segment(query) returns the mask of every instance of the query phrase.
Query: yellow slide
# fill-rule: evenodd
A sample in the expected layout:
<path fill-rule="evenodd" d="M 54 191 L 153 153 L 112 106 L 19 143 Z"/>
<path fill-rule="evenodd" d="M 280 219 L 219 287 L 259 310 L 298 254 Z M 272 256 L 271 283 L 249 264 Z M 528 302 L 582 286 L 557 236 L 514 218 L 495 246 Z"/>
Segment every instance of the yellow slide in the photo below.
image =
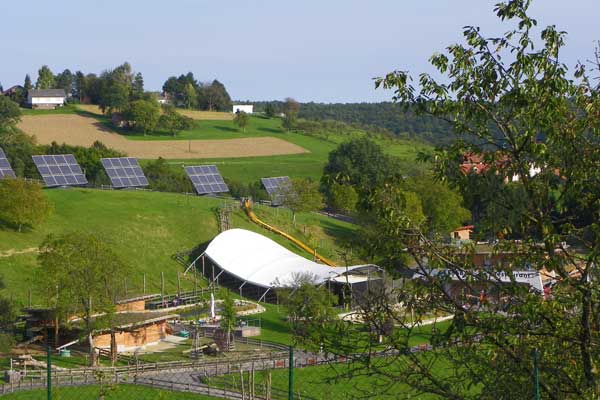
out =
<path fill-rule="evenodd" d="M 242 205 L 246 213 L 251 221 L 264 228 L 275 233 L 280 235 L 284 237 L 304 250 L 310 254 L 316 259 L 327 265 L 334 267 L 337 265 L 334 262 L 324 257 L 317 254 L 316 250 L 311 248 L 299 240 L 288 234 L 264 222 L 257 217 L 252 210 L 252 204 L 250 199 L 243 199 Z"/>

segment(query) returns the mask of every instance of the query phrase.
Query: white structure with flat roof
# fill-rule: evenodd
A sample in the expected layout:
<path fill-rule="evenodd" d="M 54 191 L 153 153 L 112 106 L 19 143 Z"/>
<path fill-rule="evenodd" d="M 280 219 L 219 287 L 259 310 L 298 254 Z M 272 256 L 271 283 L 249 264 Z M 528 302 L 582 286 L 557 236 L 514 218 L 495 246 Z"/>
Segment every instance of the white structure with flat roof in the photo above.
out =
<path fill-rule="evenodd" d="M 234 114 L 239 112 L 243 112 L 247 114 L 253 114 L 253 105 L 233 105 L 233 107 L 232 111 Z"/>

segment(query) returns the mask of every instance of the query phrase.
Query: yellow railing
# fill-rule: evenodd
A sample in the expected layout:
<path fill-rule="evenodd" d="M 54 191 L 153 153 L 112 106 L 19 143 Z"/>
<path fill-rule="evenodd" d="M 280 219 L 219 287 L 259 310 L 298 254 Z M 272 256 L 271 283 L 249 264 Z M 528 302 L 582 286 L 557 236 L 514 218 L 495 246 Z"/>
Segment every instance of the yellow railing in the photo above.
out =
<path fill-rule="evenodd" d="M 327 265 L 334 267 L 337 265 L 334 262 L 318 254 L 316 250 L 311 248 L 299 240 L 290 235 L 285 232 L 266 223 L 259 219 L 256 215 L 252 210 L 252 204 L 250 199 L 244 199 L 242 204 L 245 211 L 251 221 L 264 228 L 270 231 L 280 235 L 287 239 L 308 253 L 316 259 Z"/>

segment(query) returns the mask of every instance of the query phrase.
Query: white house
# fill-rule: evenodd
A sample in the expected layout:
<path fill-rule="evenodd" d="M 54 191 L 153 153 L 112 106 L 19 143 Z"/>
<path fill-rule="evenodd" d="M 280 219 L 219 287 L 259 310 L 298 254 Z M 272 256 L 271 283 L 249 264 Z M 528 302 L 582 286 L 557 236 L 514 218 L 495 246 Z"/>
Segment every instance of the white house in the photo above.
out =
<path fill-rule="evenodd" d="M 233 113 L 244 112 L 247 114 L 252 114 L 253 112 L 253 105 L 233 105 L 233 109 L 232 111 Z"/>
<path fill-rule="evenodd" d="M 33 89 L 28 91 L 27 103 L 31 108 L 38 109 L 53 109 L 57 107 L 63 106 L 65 104 L 66 96 L 64 89 L 51 89 L 35 90 Z"/>

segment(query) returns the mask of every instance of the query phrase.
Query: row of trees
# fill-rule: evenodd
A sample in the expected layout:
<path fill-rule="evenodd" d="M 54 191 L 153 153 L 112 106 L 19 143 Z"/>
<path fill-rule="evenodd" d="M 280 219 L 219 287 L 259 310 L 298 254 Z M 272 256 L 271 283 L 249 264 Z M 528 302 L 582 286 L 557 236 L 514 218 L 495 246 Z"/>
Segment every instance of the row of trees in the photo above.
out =
<path fill-rule="evenodd" d="M 34 85 L 30 76 L 26 75 L 23 84 L 23 90 L 18 90 L 11 96 L 12 100 L 21 105 L 25 104 L 28 89 L 48 89 L 55 88 L 64 89 L 71 101 L 85 103 L 98 104 L 106 113 L 123 112 L 130 102 L 157 96 L 144 91 L 144 79 L 142 73 L 133 71 L 132 66 L 126 62 L 112 69 L 106 70 L 99 74 L 87 73 L 80 71 L 73 72 L 68 68 L 59 73 L 54 74 L 47 65 L 43 65 L 38 71 L 38 77 Z M 224 85 L 216 79 L 207 83 L 199 82 L 194 78 L 193 73 L 189 73 L 178 77 L 171 77 L 163 84 L 163 90 L 174 104 L 179 107 L 216 111 L 229 111 L 231 107 L 231 99 Z"/>
<path fill-rule="evenodd" d="M 176 106 L 189 109 L 198 109 L 212 111 L 230 111 L 232 106 L 231 99 L 224 85 L 216 79 L 211 82 L 204 83 L 197 80 L 191 71 L 186 74 L 178 77 L 173 76 L 168 78 L 163 85 L 162 89 L 169 99 Z"/>

